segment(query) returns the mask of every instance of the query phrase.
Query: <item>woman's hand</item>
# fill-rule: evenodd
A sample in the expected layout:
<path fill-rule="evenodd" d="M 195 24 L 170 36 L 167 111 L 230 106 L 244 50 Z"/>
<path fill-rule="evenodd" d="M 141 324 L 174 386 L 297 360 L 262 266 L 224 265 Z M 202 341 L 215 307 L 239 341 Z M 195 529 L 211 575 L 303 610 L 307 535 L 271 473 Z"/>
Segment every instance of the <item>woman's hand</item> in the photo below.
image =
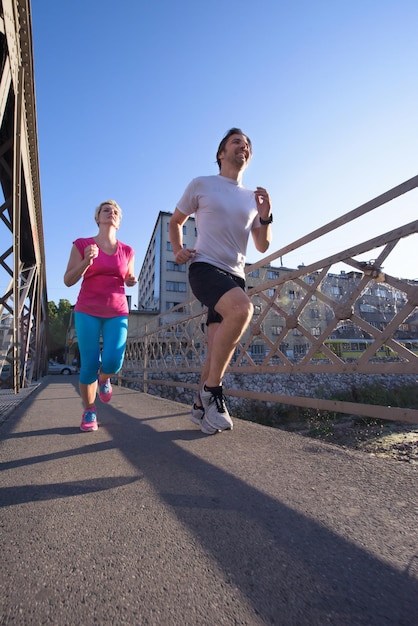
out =
<path fill-rule="evenodd" d="M 125 278 L 125 285 L 128 287 L 132 287 L 137 283 L 137 279 L 135 275 L 127 275 Z"/>
<path fill-rule="evenodd" d="M 99 253 L 99 249 L 97 245 L 95 244 L 89 244 L 84 250 L 84 259 L 89 262 L 88 263 L 89 267 L 93 262 L 93 260 L 97 257 Z"/>

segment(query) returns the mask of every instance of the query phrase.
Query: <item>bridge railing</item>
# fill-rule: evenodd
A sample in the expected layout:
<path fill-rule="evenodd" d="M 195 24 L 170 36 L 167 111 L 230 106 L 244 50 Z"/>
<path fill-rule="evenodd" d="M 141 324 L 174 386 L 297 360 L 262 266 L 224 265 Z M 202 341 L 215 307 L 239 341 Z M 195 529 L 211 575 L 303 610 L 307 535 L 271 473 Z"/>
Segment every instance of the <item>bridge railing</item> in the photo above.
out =
<path fill-rule="evenodd" d="M 292 269 L 271 263 L 292 251 L 299 249 L 418 187 L 417 176 L 272 254 L 247 268 L 247 283 L 254 308 L 252 322 L 236 348 L 225 378 L 227 394 L 239 398 L 306 407 L 407 422 L 418 423 L 418 410 L 333 400 L 327 395 L 334 382 L 344 379 L 346 385 L 358 387 L 361 380 L 380 380 L 387 386 L 415 382 L 418 371 L 418 280 L 395 278 L 382 270 L 398 244 L 418 231 L 418 220 L 400 226 L 308 264 Z M 206 309 L 192 299 L 160 315 L 144 326 L 140 336 L 128 340 L 122 375 L 126 382 L 139 381 L 146 392 L 151 385 L 198 389 L 198 380 L 206 355 L 205 327 Z M 313 386 L 296 384 L 296 389 L 303 388 L 304 393 L 286 390 L 294 380 L 314 381 Z M 318 386 L 323 392 L 318 396 Z"/>

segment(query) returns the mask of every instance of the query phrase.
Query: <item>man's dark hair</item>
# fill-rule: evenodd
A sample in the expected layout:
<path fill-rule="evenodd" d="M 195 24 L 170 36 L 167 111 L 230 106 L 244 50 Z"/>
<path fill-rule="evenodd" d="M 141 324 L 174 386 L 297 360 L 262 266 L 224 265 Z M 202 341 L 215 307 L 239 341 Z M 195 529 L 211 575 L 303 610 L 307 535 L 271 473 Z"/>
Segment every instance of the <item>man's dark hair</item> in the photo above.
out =
<path fill-rule="evenodd" d="M 224 136 L 219 145 L 216 155 L 216 160 L 220 171 L 221 169 L 221 162 L 219 158 L 219 154 L 223 151 L 228 140 L 232 135 L 239 134 L 243 135 L 247 139 L 249 146 L 251 154 L 252 152 L 252 145 L 251 141 L 247 135 L 239 128 L 230 128 Z"/>

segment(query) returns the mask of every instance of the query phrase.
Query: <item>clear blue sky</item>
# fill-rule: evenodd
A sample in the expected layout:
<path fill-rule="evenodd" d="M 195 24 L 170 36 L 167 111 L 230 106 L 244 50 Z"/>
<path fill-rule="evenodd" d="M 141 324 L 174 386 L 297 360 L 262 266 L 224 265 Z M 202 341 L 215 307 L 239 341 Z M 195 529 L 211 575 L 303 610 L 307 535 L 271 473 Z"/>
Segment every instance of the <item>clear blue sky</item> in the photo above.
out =
<path fill-rule="evenodd" d="M 96 234 L 93 209 L 104 199 L 115 198 L 124 212 L 119 238 L 135 248 L 138 275 L 159 211 L 173 211 L 187 183 L 195 176 L 216 173 L 215 152 L 222 135 L 232 126 L 240 126 L 253 140 L 254 157 L 243 178 L 246 187 L 266 186 L 272 198 L 275 219 L 270 253 L 400 183 L 418 174 L 418 47 L 417 43 L 418 3 L 414 0 L 240 0 L 180 1 L 107 0 L 32 0 L 35 77 L 42 197 L 49 301 L 67 298 L 74 305 L 80 285 L 67 289 L 62 280 L 73 239 Z M 308 251 L 283 258 L 285 266 L 305 264 L 417 218 L 417 192 L 412 192 L 405 200 L 378 212 L 358 227 Z M 385 269 L 395 275 L 417 279 L 415 234 Z M 247 259 L 253 263 L 261 258 L 250 244 Z M 126 290 L 136 300 L 137 288 Z"/>

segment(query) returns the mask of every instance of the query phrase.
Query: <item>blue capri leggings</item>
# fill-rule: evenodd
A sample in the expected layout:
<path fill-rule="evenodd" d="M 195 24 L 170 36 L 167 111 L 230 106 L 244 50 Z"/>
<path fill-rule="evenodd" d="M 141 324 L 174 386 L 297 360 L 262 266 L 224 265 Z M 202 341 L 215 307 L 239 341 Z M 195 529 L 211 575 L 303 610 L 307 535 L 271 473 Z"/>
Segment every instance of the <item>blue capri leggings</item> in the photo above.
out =
<path fill-rule="evenodd" d="M 79 379 L 82 384 L 90 384 L 97 380 L 99 367 L 104 373 L 115 374 L 122 368 L 126 344 L 128 327 L 128 316 L 122 316 L 107 318 L 102 318 L 75 311 L 75 323 L 80 353 L 80 374 Z M 101 337 L 103 341 L 101 347 L 100 342 Z"/>

